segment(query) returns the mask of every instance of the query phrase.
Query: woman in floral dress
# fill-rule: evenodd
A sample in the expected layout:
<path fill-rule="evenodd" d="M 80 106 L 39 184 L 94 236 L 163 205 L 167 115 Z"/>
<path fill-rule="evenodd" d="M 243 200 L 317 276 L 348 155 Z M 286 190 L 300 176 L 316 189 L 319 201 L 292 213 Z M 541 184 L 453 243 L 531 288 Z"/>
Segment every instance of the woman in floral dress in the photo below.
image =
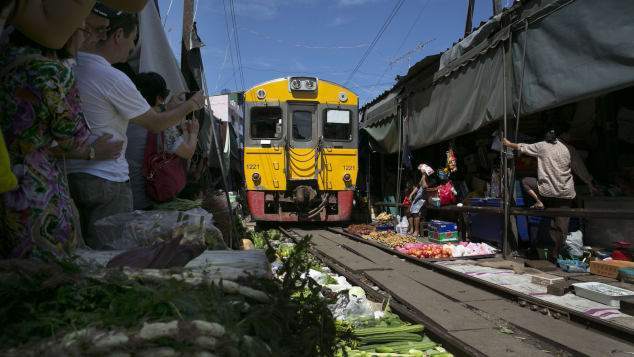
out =
<path fill-rule="evenodd" d="M 5 138 L 11 161 L 12 169 L 18 180 L 18 189 L 0 195 L 0 256 L 10 258 L 61 256 L 69 254 L 78 243 L 80 229 L 76 213 L 69 194 L 67 180 L 62 168 L 63 163 L 53 155 L 53 151 L 70 153 L 80 151 L 89 135 L 89 131 L 80 108 L 80 102 L 73 72 L 58 60 L 54 52 L 31 42 L 19 33 L 15 33 L 11 43 L 0 51 L 0 69 L 3 73 L 0 79 L 0 127 Z"/>

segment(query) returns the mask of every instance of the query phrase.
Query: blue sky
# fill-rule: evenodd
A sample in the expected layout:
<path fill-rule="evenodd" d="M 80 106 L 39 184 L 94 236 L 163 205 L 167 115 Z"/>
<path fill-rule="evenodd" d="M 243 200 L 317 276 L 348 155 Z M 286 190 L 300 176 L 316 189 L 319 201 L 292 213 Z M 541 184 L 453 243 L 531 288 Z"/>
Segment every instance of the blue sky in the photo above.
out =
<path fill-rule="evenodd" d="M 222 0 L 195 0 L 199 34 L 205 44 L 202 51 L 210 94 L 215 94 L 226 88 L 232 91 L 247 89 L 261 82 L 290 75 L 312 75 L 343 84 L 364 53 L 398 0 L 235 0 L 239 43 L 246 89 L 242 88 L 237 65 L 234 78 Z M 467 4 L 467 0 L 406 0 L 362 66 L 347 86 L 359 95 L 361 104 L 371 100 L 393 85 L 395 76 L 406 73 L 409 67 L 425 56 L 442 52 L 463 35 Z M 169 40 L 175 54 L 179 59 L 182 25 L 182 0 L 172 0 L 172 9 L 168 12 L 170 0 L 159 0 L 159 6 Z M 476 0 L 474 26 L 491 16 L 491 0 Z M 416 50 L 418 44 L 424 44 L 423 49 Z"/>

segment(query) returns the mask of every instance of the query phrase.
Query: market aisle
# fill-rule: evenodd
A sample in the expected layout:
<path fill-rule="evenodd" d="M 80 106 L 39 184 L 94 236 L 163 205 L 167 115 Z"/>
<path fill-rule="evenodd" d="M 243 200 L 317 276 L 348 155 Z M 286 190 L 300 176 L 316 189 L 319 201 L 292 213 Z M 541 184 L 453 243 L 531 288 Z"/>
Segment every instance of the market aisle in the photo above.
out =
<path fill-rule="evenodd" d="M 296 230 L 300 234 L 312 234 L 315 248 L 353 273 L 361 275 L 375 284 L 405 305 L 421 313 L 440 325 L 449 334 L 486 355 L 525 356 L 551 355 L 558 351 L 593 356 L 627 356 L 634 352 L 634 345 L 625 342 L 569 322 L 554 319 L 526 309 L 487 291 L 413 264 L 369 245 L 354 241 L 337 233 L 320 230 Z"/>

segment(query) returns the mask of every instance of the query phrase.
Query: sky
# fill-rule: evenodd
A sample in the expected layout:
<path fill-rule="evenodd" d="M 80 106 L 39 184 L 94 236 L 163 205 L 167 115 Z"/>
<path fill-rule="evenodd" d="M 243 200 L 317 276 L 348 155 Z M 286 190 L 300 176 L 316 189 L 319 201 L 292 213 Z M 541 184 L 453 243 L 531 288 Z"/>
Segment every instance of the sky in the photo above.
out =
<path fill-rule="evenodd" d="M 243 87 L 236 53 L 233 38 L 232 23 L 229 16 L 229 40 L 224 8 L 229 14 L 229 0 L 195 0 L 195 19 L 200 37 L 205 45 L 202 52 L 209 94 L 217 94 L 223 90 L 240 91 L 272 79 L 295 75 L 309 75 L 343 84 L 359 95 L 362 106 L 393 86 L 396 76 L 407 73 L 408 68 L 426 56 L 443 52 L 464 35 L 467 0 L 405 0 L 387 28 L 354 76 L 348 81 L 350 76 L 399 0 L 234 0 L 238 39 L 244 82 Z M 180 59 L 183 5 L 183 0 L 159 0 L 159 9 L 170 44 L 176 56 Z M 492 16 L 492 0 L 476 0 L 473 24 L 477 25 Z"/>

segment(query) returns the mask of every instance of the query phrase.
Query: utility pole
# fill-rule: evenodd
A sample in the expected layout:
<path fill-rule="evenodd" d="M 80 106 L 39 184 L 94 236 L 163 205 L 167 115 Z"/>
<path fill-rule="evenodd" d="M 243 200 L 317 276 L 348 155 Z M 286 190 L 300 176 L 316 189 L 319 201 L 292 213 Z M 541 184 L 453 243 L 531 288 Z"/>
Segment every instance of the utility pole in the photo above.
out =
<path fill-rule="evenodd" d="M 503 7 L 502 2 L 502 0 L 492 0 L 492 6 L 493 14 L 494 16 L 501 12 Z"/>
<path fill-rule="evenodd" d="M 193 28 L 194 4 L 193 0 L 184 0 L 183 15 L 182 41 L 182 47 L 185 51 L 184 52 L 191 50 L 191 40 L 192 32 Z M 182 61 L 183 54 L 181 54 L 181 59 Z"/>
<path fill-rule="evenodd" d="M 473 16 L 474 10 L 475 0 L 468 0 L 468 4 L 466 21 L 465 28 L 464 37 L 468 36 L 471 32 L 473 26 L 472 25 Z"/>

